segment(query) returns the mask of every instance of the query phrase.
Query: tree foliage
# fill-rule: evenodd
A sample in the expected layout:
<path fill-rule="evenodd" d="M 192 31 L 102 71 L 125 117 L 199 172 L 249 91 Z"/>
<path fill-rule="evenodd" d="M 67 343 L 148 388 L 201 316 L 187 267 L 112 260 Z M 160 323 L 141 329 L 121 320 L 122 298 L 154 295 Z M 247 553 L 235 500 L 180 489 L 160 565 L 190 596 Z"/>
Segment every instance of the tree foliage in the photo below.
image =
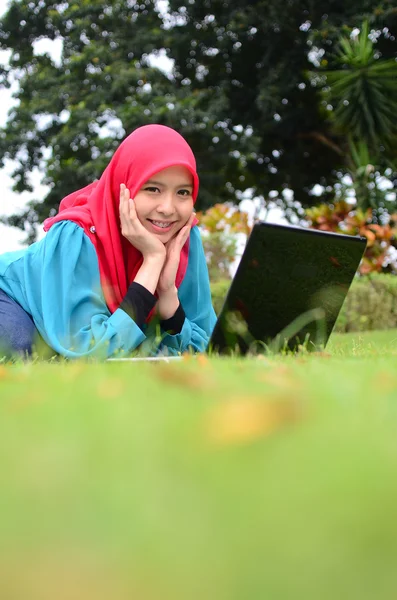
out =
<path fill-rule="evenodd" d="M 58 2 L 51 0 L 13 1 L 0 23 L 0 48 L 11 50 L 10 65 L 1 72 L 3 86 L 18 80 L 17 103 L 0 135 L 0 158 L 18 159 L 18 165 L 14 177 L 16 191 L 29 190 L 29 175 L 34 167 L 41 166 L 51 190 L 43 202 L 32 202 L 25 214 L 10 218 L 10 223 L 21 226 L 28 220 L 32 227 L 56 209 L 62 197 L 98 177 L 123 137 L 142 124 L 154 122 L 170 125 L 182 133 L 195 150 L 202 182 L 198 209 L 204 209 L 219 201 L 234 200 L 247 187 L 266 197 L 270 190 L 279 190 L 279 202 L 285 204 L 280 192 L 287 186 L 294 190 L 295 198 L 308 207 L 316 200 L 309 193 L 314 184 L 332 185 L 343 162 L 337 133 L 332 133 L 318 89 L 307 81 L 305 74 L 320 55 L 330 68 L 336 68 L 335 49 L 341 32 L 347 34 L 367 16 L 372 27 L 383 31 L 376 44 L 382 57 L 391 58 L 395 55 L 396 43 L 391 33 L 396 22 L 396 14 L 390 0 L 370 0 L 345 2 L 253 0 L 241 2 L 218 0 L 169 0 L 168 13 L 160 14 L 155 0 L 87 0 Z M 59 65 L 48 54 L 40 55 L 35 51 L 37 41 L 45 38 L 64 41 Z M 152 64 L 151 56 L 162 51 L 173 61 L 173 71 L 167 74 Z"/>
<path fill-rule="evenodd" d="M 337 52 L 337 58 L 342 68 L 324 72 L 327 86 L 325 96 L 329 105 L 336 108 L 330 109 L 330 116 L 337 128 L 344 133 L 364 142 L 369 146 L 378 150 L 380 145 L 391 145 L 397 142 L 397 122 L 395 117 L 397 104 L 397 62 L 395 58 L 390 58 L 386 60 L 378 60 L 373 41 L 369 37 L 368 23 L 364 22 L 361 33 L 351 38 L 342 37 Z"/>

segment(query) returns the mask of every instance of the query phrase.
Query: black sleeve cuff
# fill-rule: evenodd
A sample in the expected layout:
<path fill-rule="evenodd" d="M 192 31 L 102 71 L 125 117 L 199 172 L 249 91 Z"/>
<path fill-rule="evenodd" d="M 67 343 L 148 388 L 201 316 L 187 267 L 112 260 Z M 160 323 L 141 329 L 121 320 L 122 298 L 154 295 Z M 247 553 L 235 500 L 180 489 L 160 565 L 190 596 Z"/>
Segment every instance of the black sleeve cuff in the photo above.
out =
<path fill-rule="evenodd" d="M 170 319 L 160 321 L 161 329 L 171 335 L 175 335 L 181 332 L 185 319 L 185 313 L 183 308 L 180 303 L 174 315 Z"/>
<path fill-rule="evenodd" d="M 133 282 L 129 287 L 126 295 L 121 303 L 120 308 L 132 318 L 140 328 L 144 325 L 149 314 L 156 304 L 157 298 L 143 286 L 138 283 Z"/>

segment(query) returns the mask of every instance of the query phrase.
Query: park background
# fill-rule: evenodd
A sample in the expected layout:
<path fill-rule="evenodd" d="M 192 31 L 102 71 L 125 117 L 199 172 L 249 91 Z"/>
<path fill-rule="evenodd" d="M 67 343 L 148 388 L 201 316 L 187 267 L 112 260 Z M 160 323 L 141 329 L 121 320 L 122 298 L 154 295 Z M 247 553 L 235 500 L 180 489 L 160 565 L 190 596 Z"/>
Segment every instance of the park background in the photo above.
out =
<path fill-rule="evenodd" d="M 282 219 L 328 230 L 367 236 L 368 250 L 339 328 L 349 333 L 333 334 L 325 352 L 234 358 L 184 356 L 180 362 L 169 364 L 43 360 L 0 364 L 0 597 L 9 600 L 96 599 L 226 600 L 306 598 L 365 600 L 395 598 L 397 587 L 397 443 L 397 353 L 395 269 L 396 101 L 396 9 L 391 1 L 195 1 L 165 3 L 82 0 L 72 2 L 25 0 L 1 7 L 0 128 L 2 251 L 40 235 L 40 224 L 66 194 L 98 176 L 122 138 L 140 124 L 158 122 L 174 126 L 188 139 L 197 155 L 201 177 L 200 216 L 214 284 L 223 289 L 213 297 L 222 300 L 238 241 L 247 234 L 254 216 Z M 238 212 L 241 197 L 252 198 L 249 218 Z"/>
<path fill-rule="evenodd" d="M 159 1 L 57 2 L 34 0 L 0 5 L 0 69 L 1 119 L 0 138 L 1 228 L 0 251 L 11 250 L 41 238 L 43 220 L 57 211 L 61 198 L 99 177 L 119 143 L 137 127 L 151 122 L 175 127 L 188 140 L 196 155 L 201 184 L 197 202 L 216 308 L 221 305 L 254 219 L 294 224 L 367 237 L 368 247 L 360 268 L 361 280 L 356 281 L 337 327 L 341 330 L 379 329 L 397 326 L 395 278 L 382 276 L 396 273 L 397 173 L 397 73 L 396 10 L 391 1 L 343 2 L 231 2 Z"/>

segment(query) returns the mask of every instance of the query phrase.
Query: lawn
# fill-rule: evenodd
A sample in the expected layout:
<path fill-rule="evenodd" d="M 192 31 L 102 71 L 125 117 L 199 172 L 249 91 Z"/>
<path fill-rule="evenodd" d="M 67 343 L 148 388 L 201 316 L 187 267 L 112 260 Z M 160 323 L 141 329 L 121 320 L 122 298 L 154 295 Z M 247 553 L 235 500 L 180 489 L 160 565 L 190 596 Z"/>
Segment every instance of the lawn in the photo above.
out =
<path fill-rule="evenodd" d="M 1 417 L 0 422 L 0 598 L 5 600 L 102 599 L 172 600 L 351 599 L 395 598 L 397 590 L 397 331 L 333 336 L 326 352 L 318 355 L 241 360 L 192 358 L 173 364 L 112 363 L 100 364 L 70 363 L 0 366 Z"/>

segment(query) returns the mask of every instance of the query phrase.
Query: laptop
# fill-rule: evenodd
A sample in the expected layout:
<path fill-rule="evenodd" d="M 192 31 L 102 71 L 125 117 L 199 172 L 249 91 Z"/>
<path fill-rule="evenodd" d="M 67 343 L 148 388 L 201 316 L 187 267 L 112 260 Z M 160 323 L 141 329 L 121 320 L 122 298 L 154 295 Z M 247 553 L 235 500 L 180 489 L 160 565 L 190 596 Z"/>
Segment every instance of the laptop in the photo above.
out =
<path fill-rule="evenodd" d="M 352 281 L 358 268 L 366 247 L 367 238 L 351 236 L 298 227 L 258 222 L 253 228 L 208 344 L 207 353 L 226 355 L 244 355 L 268 352 L 295 351 L 303 347 L 310 351 L 324 349 L 334 326 Z M 182 357 L 155 356 L 108 360 L 120 360 L 139 361 L 146 360 L 171 362 Z"/>
<path fill-rule="evenodd" d="M 310 229 L 259 222 L 255 224 L 252 231 L 209 342 L 209 349 L 215 353 L 245 355 L 249 353 L 262 353 L 267 350 L 277 352 L 284 349 L 295 351 L 304 346 L 309 351 L 323 349 L 326 345 L 366 247 L 366 238 L 356 237 Z"/>

